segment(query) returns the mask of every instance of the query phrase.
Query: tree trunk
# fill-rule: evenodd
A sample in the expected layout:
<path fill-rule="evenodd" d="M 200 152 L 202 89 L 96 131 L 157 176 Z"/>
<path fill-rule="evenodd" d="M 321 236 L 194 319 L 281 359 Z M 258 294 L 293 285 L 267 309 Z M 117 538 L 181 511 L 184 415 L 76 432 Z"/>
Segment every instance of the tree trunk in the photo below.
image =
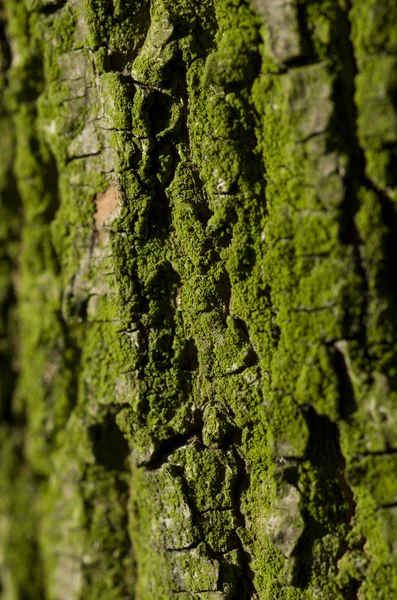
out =
<path fill-rule="evenodd" d="M 4 0 L 0 8 L 1 105 L 0 122 L 1 255 L 0 594 L 3 600 L 191 600 L 346 599 L 391 600 L 397 596 L 397 286 L 395 271 L 397 255 L 397 2 L 391 0 L 151 0 Z"/>

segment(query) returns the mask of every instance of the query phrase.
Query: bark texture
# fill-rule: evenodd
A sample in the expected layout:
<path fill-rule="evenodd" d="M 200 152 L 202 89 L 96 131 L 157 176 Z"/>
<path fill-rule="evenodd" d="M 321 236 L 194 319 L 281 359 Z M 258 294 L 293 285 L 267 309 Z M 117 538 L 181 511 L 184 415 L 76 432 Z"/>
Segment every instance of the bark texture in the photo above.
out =
<path fill-rule="evenodd" d="M 0 595 L 3 600 L 284 600 L 391 600 L 397 597 L 397 194 L 397 4 L 395 0 L 158 0 L 5 0 L 0 7 L 1 104 L 0 109 L 1 255 Z"/>

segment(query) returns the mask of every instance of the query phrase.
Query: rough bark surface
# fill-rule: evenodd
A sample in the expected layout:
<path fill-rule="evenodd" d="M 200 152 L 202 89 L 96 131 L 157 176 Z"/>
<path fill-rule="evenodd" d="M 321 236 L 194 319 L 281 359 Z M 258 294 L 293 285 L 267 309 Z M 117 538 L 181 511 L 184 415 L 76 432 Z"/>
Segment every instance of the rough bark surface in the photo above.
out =
<path fill-rule="evenodd" d="M 397 288 L 395 273 L 397 242 L 397 2 L 391 0 L 225 0 L 6 0 L 0 7 L 0 154 L 1 221 L 0 290 L 1 317 L 0 594 L 4 600 L 143 600 L 394 599 L 397 595 Z"/>

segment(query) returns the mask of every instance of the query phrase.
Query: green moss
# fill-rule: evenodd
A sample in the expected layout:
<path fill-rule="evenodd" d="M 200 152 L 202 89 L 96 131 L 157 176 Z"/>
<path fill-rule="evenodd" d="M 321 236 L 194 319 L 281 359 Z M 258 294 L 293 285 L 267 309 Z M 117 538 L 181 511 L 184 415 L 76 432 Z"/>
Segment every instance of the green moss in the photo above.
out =
<path fill-rule="evenodd" d="M 365 153 L 367 163 L 366 168 L 367 174 L 377 187 L 384 188 L 391 184 L 396 185 L 392 174 L 393 170 L 393 150 L 389 147 L 396 142 L 396 113 L 393 99 L 396 91 L 395 64 L 396 34 L 393 22 L 396 9 L 392 2 L 385 2 L 379 7 L 370 1 L 364 4 L 354 3 L 351 14 L 352 30 L 352 37 L 358 70 L 356 92 L 356 100 L 358 111 L 358 132 L 360 143 Z M 378 51 L 379 47 L 384 49 L 381 55 Z"/>
<path fill-rule="evenodd" d="M 40 488 L 39 483 L 31 469 L 21 461 L 20 455 L 23 444 L 23 432 L 14 428 L 8 427 L 2 422 L 0 433 L 1 457 L 0 461 L 1 481 L 1 492 L 0 511 L 2 522 L 0 541 L 2 552 L 0 564 L 0 569 L 2 584 L 2 592 L 5 598 L 18 598 L 24 596 L 32 599 L 41 595 L 43 591 L 43 567 L 41 559 L 38 555 L 37 538 L 39 523 L 39 510 L 37 498 Z"/>
<path fill-rule="evenodd" d="M 73 596 L 123 598 L 135 592 L 138 599 L 178 597 L 344 598 L 362 585 L 362 594 L 385 593 L 393 542 L 383 531 L 394 526 L 394 466 L 395 413 L 394 295 L 385 258 L 392 246 L 387 215 L 393 215 L 393 153 L 394 35 L 383 36 L 384 13 L 365 1 L 351 10 L 353 51 L 350 47 L 348 15 L 342 4 L 324 1 L 291 3 L 275 8 L 265 1 L 220 0 L 196 4 L 190 0 L 129 3 L 89 0 L 53 11 L 36 6 L 29 15 L 19 2 L 8 0 L 9 31 L 20 59 L 10 68 L 5 98 L 15 126 L 17 149 L 13 166 L 24 208 L 20 269 L 21 372 L 13 410 L 27 418 L 24 458 L 43 478 L 37 531 L 48 598 L 57 598 L 71 580 Z M 352 79 L 354 52 L 357 57 L 358 140 L 355 133 Z M 104 226 L 94 217 L 112 193 Z M 373 53 L 378 43 L 388 50 L 375 70 Z M 381 195 L 362 174 L 364 157 L 372 184 L 386 189 Z M 22 566 L 16 580 L 26 581 Z"/>
<path fill-rule="evenodd" d="M 101 83 L 104 105 L 104 114 L 111 118 L 110 127 L 120 130 L 129 130 L 131 126 L 130 100 L 127 88 L 120 76 L 115 73 L 106 73 L 101 78 Z"/>

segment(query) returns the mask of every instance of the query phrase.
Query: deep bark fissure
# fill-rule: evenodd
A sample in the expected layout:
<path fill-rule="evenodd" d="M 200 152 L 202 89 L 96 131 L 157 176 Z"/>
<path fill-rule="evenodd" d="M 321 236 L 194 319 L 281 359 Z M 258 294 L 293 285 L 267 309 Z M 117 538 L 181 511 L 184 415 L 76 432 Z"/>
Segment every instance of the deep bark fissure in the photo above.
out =
<path fill-rule="evenodd" d="M 241 568 L 241 576 L 237 585 L 237 589 L 238 597 L 247 600 L 251 600 L 256 592 L 256 590 L 253 582 L 254 574 L 250 566 L 251 560 L 250 554 L 246 549 L 237 531 L 235 533 Z M 244 515 L 241 508 L 241 499 L 243 494 L 249 487 L 249 475 L 244 461 L 238 453 L 238 449 L 234 446 L 233 451 L 234 457 L 238 466 L 238 469 L 233 491 L 234 507 L 234 511 L 236 515 L 237 527 L 244 529 L 246 524 Z"/>
<path fill-rule="evenodd" d="M 158 448 L 154 453 L 150 460 L 139 465 L 138 466 L 150 471 L 159 469 L 168 462 L 169 457 L 177 450 L 184 447 L 189 443 L 195 442 L 201 435 L 202 430 L 202 426 L 192 430 L 186 434 L 178 434 L 168 438 L 159 444 Z"/>
<path fill-rule="evenodd" d="M 353 492 L 345 478 L 345 460 L 341 451 L 337 426 L 326 416 L 318 415 L 312 407 L 307 407 L 306 418 L 310 426 L 311 438 L 309 442 L 308 452 L 311 468 L 320 469 L 323 464 L 327 464 L 326 477 L 320 484 L 330 504 L 329 510 L 333 513 L 332 505 L 335 501 L 337 507 L 341 501 L 345 503 L 345 507 L 338 508 L 337 513 L 333 514 L 329 522 L 330 526 L 326 527 L 318 521 L 309 510 L 303 508 L 303 515 L 306 525 L 303 535 L 294 553 L 299 565 L 296 574 L 296 584 L 303 589 L 307 588 L 311 570 L 313 566 L 313 550 L 315 542 L 331 531 L 337 521 L 351 525 L 356 511 L 356 504 L 354 500 Z M 337 555 L 333 558 L 335 565 L 348 547 L 343 541 Z M 354 598 L 354 595 L 346 597 Z"/>

